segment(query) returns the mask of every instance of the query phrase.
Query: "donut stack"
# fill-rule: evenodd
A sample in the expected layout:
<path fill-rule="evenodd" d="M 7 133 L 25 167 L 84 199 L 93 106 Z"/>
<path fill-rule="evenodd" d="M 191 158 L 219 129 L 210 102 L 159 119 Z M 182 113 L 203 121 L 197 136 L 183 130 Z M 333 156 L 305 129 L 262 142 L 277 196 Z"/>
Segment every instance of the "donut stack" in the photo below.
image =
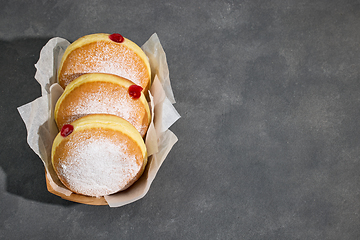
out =
<path fill-rule="evenodd" d="M 127 189 L 140 177 L 144 170 L 147 162 L 147 153 L 144 138 L 151 120 L 150 110 L 146 99 L 146 95 L 151 85 L 151 74 L 148 58 L 139 46 L 119 34 L 94 34 L 85 36 L 70 44 L 63 55 L 58 73 L 58 84 L 65 89 L 55 106 L 54 117 L 57 125 L 60 130 L 53 143 L 52 150 L 52 165 L 61 182 L 74 193 L 97 197 L 108 195 Z"/>

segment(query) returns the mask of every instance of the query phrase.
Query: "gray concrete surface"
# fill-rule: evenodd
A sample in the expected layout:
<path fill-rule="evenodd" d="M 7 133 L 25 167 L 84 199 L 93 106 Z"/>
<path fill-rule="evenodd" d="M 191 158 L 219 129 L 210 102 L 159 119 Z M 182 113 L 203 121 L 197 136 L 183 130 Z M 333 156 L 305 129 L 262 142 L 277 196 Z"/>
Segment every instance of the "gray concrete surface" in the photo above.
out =
<path fill-rule="evenodd" d="M 324 1 L 291 0 L 249 1 L 72 1 L 59 1 L 0 1 L 0 100 L 0 134 L 0 239 L 360 239 L 360 128 L 358 119 L 360 115 L 360 1 Z M 51 37 L 60 36 L 72 41 L 84 35 L 99 32 L 119 32 L 141 45 L 156 31 L 166 52 L 177 109 L 183 117 L 170 128 L 180 138 L 160 170 L 149 192 L 143 199 L 120 208 L 96 207 L 69 202 L 47 192 L 42 162 L 26 143 L 26 130 L 16 108 L 40 96 L 40 88 L 34 78 L 36 62 L 42 47 Z"/>

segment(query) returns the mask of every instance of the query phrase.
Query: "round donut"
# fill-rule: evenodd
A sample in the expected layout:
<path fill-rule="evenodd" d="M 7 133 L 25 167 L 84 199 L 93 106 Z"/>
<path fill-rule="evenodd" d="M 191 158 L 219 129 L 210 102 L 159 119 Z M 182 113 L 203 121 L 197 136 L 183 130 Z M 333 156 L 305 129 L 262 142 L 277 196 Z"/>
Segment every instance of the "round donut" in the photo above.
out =
<path fill-rule="evenodd" d="M 145 135 L 151 120 L 151 116 L 149 106 L 143 93 L 139 87 L 130 81 L 116 75 L 100 73 L 91 73 L 82 75 L 70 83 L 65 89 L 63 93 L 56 103 L 54 114 L 55 120 L 60 130 L 65 124 L 69 124 L 81 117 L 91 114 L 112 114 L 123 118 L 132 124 L 138 130 L 143 138 Z M 131 88 L 137 89 L 139 95 L 135 96 L 131 94 Z"/>
<path fill-rule="evenodd" d="M 92 72 L 107 73 L 117 75 L 127 79 L 142 87 L 144 92 L 147 93 L 151 83 L 151 71 L 149 62 L 146 55 L 139 46 L 130 40 L 123 37 L 119 34 L 111 34 L 100 33 L 83 36 L 69 45 L 64 54 L 61 61 L 58 73 L 58 83 L 64 88 L 72 81 L 76 78 L 85 73 L 94 73 Z"/>
<path fill-rule="evenodd" d="M 112 194 L 124 190 L 134 183 L 142 174 L 147 162 L 147 154 L 145 145 L 143 139 L 136 129 L 129 123 L 125 120 L 117 116 L 96 114 L 98 115 L 89 115 L 75 121 L 70 125 L 64 125 L 61 132 L 57 135 L 53 143 L 52 150 L 52 165 L 60 180 L 65 186 L 73 192 L 84 195 L 97 197 Z"/>

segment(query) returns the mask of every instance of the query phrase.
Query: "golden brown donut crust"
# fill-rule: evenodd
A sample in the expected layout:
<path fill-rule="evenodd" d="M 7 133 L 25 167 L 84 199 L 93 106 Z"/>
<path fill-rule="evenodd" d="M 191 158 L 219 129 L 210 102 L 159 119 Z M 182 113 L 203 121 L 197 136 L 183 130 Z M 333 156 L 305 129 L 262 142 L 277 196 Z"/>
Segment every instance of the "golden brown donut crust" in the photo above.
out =
<path fill-rule="evenodd" d="M 128 93 L 128 89 L 133 83 L 123 78 L 114 75 L 104 74 L 87 74 L 81 76 L 70 84 L 59 99 L 55 108 L 55 120 L 60 130 L 64 124 L 69 124 L 79 118 L 91 114 L 112 114 L 123 118 L 132 124 L 140 133 L 144 137 L 148 128 L 151 119 L 149 106 L 143 93 L 141 93 L 141 97 L 137 99 L 132 98 Z"/>
<path fill-rule="evenodd" d="M 147 58 L 139 46 L 132 42 L 128 39 L 124 38 L 124 42 L 120 43 L 115 42 L 109 39 L 109 34 L 95 34 L 82 37 L 69 46 L 64 55 L 61 64 L 58 75 L 58 83 L 64 88 L 74 79 L 85 73 L 93 73 L 93 72 L 114 74 L 130 80 L 143 88 L 145 93 L 146 93 L 150 86 L 151 82 L 151 77 L 150 66 Z"/>
<path fill-rule="evenodd" d="M 126 189 L 140 177 L 146 165 L 146 148 L 139 134 L 135 128 L 131 129 L 131 125 L 124 120 L 115 116 L 105 115 L 89 115 L 73 123 L 74 131 L 69 135 L 65 137 L 58 135 L 54 142 L 52 153 L 52 162 L 54 169 L 62 183 L 74 193 L 91 196 L 103 196 L 118 192 Z M 119 129 L 118 125 L 122 125 Z"/>

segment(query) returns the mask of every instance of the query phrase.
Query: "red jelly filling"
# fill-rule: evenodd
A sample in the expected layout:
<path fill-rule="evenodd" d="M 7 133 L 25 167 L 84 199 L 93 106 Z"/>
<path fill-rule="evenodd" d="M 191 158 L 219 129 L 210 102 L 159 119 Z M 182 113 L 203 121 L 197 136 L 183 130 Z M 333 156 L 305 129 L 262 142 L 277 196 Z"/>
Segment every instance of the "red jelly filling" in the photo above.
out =
<path fill-rule="evenodd" d="M 69 135 L 73 132 L 74 128 L 73 126 L 69 124 L 66 124 L 62 127 L 61 132 L 61 136 L 65 137 Z"/>
<path fill-rule="evenodd" d="M 116 33 L 109 35 L 110 40 L 111 40 L 115 42 L 120 43 L 124 41 L 124 37 L 120 34 Z"/>
<path fill-rule="evenodd" d="M 141 86 L 135 85 L 131 85 L 129 88 L 129 94 L 132 98 L 137 99 L 141 97 L 141 93 L 143 89 Z"/>

